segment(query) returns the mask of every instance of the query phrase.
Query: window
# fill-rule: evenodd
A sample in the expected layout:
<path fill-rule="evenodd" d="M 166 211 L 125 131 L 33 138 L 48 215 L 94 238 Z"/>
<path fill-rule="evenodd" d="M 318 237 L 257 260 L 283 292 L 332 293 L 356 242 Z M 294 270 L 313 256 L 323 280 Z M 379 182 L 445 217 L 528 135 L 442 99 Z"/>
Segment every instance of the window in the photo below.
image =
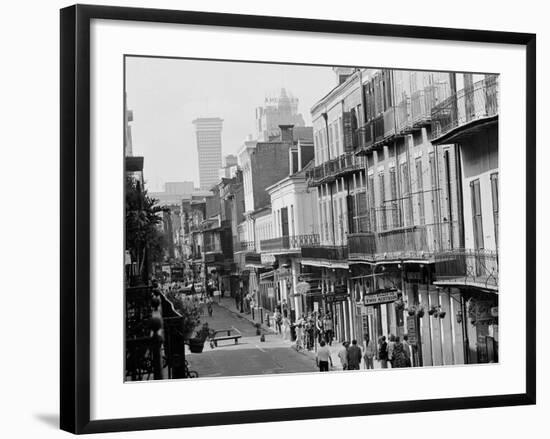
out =
<path fill-rule="evenodd" d="M 392 224 L 394 228 L 400 227 L 402 226 L 398 198 L 397 187 L 396 172 L 395 168 L 390 168 L 390 178 L 391 200 L 392 220 Z"/>
<path fill-rule="evenodd" d="M 386 230 L 387 226 L 386 212 L 385 197 L 385 185 L 384 174 L 380 172 L 379 177 L 379 200 L 380 222 L 380 231 Z"/>
<path fill-rule="evenodd" d="M 439 203 L 438 205 L 439 197 L 439 191 L 437 177 L 435 157 L 435 153 L 431 152 L 429 155 L 430 181 L 431 180 L 431 198 L 433 217 L 435 222 L 440 222 L 439 209 Z"/>
<path fill-rule="evenodd" d="M 495 242 L 496 248 L 498 251 L 499 221 L 499 210 L 498 187 L 498 173 L 494 173 L 490 175 L 491 181 L 491 188 L 492 198 L 493 212 L 494 226 Z"/>
<path fill-rule="evenodd" d="M 470 182 L 471 197 L 472 213 L 473 227 L 474 243 L 474 248 L 477 250 L 484 248 L 483 230 L 481 203 L 480 186 L 479 179 Z"/>
<path fill-rule="evenodd" d="M 425 216 L 424 195 L 423 174 L 421 157 L 416 159 L 416 176 L 417 198 L 417 202 L 419 218 L 419 224 L 425 224 Z"/>
<path fill-rule="evenodd" d="M 291 225 L 290 233 L 293 237 L 295 234 L 295 229 L 294 212 L 294 208 L 292 204 L 290 207 Z"/>
<path fill-rule="evenodd" d="M 375 199 L 374 176 L 368 176 L 368 201 L 369 221 L 369 225 L 370 231 L 375 232 L 377 228 L 376 215 L 375 203 Z"/>
<path fill-rule="evenodd" d="M 412 225 L 414 221 L 413 220 L 412 196 L 410 189 L 410 179 L 408 167 L 408 163 L 404 162 L 401 166 L 402 188 L 404 200 L 404 215 L 407 226 Z"/>

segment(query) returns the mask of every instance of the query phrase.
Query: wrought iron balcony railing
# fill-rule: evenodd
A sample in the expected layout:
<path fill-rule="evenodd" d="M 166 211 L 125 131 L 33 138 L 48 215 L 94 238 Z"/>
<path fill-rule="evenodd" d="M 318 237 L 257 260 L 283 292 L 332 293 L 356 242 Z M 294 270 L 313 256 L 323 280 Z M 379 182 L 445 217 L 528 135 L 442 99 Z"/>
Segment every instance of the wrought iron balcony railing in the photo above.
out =
<path fill-rule="evenodd" d="M 362 149 L 366 149 L 382 145 L 389 139 L 390 139 L 396 134 L 395 127 L 395 109 L 392 107 L 370 120 L 362 127 L 356 130 L 356 133 L 358 137 L 358 146 Z"/>
<path fill-rule="evenodd" d="M 499 270 L 498 265 L 498 253 L 493 251 L 484 250 L 456 249 L 438 253 L 435 258 L 434 273 L 436 280 L 443 283 L 480 286 L 492 290 L 498 289 Z"/>
<path fill-rule="evenodd" d="M 338 261 L 347 260 L 348 256 L 348 246 L 330 246 L 318 244 L 319 245 L 314 245 L 302 246 L 301 250 L 301 254 L 303 258 L 315 259 L 323 259 L 327 260 Z"/>
<path fill-rule="evenodd" d="M 432 109 L 432 120 L 431 124 L 432 128 L 432 139 L 437 139 L 460 127 L 466 127 L 475 122 L 498 116 L 499 99 L 498 84 L 498 76 L 489 76 L 484 79 L 475 83 L 470 87 L 466 87 L 443 101 Z"/>
<path fill-rule="evenodd" d="M 351 152 L 349 152 L 323 163 L 308 171 L 306 175 L 311 186 L 313 186 L 332 181 L 336 178 L 350 172 L 353 172 L 364 168 L 364 159 Z"/>
<path fill-rule="evenodd" d="M 451 248 L 453 226 L 449 223 L 420 225 L 379 232 L 348 234 L 349 259 L 367 259 L 374 260 L 419 258 L 424 259 L 433 258 L 436 252 Z"/>
<path fill-rule="evenodd" d="M 233 244 L 234 251 L 238 251 L 245 252 L 245 251 L 254 252 L 256 251 L 256 246 L 254 241 L 235 241 Z"/>
<path fill-rule="evenodd" d="M 299 251 L 303 245 L 315 245 L 319 244 L 319 235 L 315 234 L 310 234 L 308 235 L 302 235 L 284 236 L 266 240 L 261 240 L 261 246 L 262 252 L 268 252 L 290 250 L 294 250 Z"/>
<path fill-rule="evenodd" d="M 405 96 L 395 107 L 395 111 L 396 131 L 401 134 L 406 134 L 411 132 L 413 127 L 412 119 L 411 114 L 411 102 L 410 97 Z"/>

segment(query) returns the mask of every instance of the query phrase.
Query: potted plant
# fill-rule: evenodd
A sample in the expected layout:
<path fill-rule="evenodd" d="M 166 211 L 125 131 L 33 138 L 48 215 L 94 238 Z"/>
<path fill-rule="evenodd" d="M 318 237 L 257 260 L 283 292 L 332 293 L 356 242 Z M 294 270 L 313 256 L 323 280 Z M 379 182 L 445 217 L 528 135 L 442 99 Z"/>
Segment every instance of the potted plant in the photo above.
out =
<path fill-rule="evenodd" d="M 431 316 L 433 316 L 437 311 L 438 310 L 437 307 L 432 305 L 429 310 L 428 313 Z"/>
<path fill-rule="evenodd" d="M 418 310 L 417 311 L 417 315 L 420 319 L 421 318 L 424 316 L 425 312 L 425 310 L 423 306 L 419 306 Z"/>
<path fill-rule="evenodd" d="M 208 323 L 204 323 L 199 331 L 196 332 L 195 337 L 189 339 L 189 348 L 192 353 L 201 353 L 204 347 L 204 343 L 210 334 L 210 329 Z"/>
<path fill-rule="evenodd" d="M 401 298 L 399 299 L 398 299 L 394 302 L 397 310 L 400 311 L 402 311 L 404 308 L 404 302 Z"/>
<path fill-rule="evenodd" d="M 410 316 L 414 316 L 417 312 L 417 307 L 414 305 L 412 305 L 407 308 L 408 314 Z"/>
<path fill-rule="evenodd" d="M 439 318 L 443 319 L 445 317 L 446 313 L 446 311 L 439 311 Z"/>

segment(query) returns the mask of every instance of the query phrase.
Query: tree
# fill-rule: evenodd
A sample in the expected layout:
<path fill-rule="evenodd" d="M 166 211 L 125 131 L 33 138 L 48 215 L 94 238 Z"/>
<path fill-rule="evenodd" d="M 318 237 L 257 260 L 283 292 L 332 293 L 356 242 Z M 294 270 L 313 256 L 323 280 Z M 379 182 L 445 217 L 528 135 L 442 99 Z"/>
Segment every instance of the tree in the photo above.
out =
<path fill-rule="evenodd" d="M 152 198 L 147 195 L 147 190 L 143 189 L 141 183 L 133 177 L 127 176 L 126 180 L 125 205 L 126 245 L 126 249 L 130 251 L 132 261 L 136 262 L 139 272 L 140 278 L 145 281 L 147 280 L 148 270 L 148 265 L 154 262 L 161 262 L 163 254 L 164 235 L 158 226 L 162 221 L 161 213 L 165 210 L 157 204 L 158 200 Z"/>

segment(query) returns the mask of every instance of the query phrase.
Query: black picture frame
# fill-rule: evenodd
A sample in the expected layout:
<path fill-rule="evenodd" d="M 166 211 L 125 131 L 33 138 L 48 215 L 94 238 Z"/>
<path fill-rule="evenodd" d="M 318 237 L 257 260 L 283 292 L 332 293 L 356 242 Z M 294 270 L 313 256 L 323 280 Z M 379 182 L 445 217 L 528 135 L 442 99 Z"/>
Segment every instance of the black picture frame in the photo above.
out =
<path fill-rule="evenodd" d="M 536 315 L 535 311 L 536 285 L 536 38 L 534 34 L 351 22 L 184 11 L 81 5 L 75 5 L 61 10 L 60 30 L 61 142 L 60 148 L 61 182 L 61 272 L 60 311 L 61 319 L 60 428 L 76 434 L 229 424 L 299 420 L 329 417 L 341 417 L 536 404 Z M 188 414 L 120 419 L 90 420 L 90 219 L 90 23 L 92 19 L 119 20 L 297 31 L 456 41 L 512 44 L 526 47 L 526 187 L 526 341 L 526 392 L 506 395 L 357 404 L 215 413 Z"/>

